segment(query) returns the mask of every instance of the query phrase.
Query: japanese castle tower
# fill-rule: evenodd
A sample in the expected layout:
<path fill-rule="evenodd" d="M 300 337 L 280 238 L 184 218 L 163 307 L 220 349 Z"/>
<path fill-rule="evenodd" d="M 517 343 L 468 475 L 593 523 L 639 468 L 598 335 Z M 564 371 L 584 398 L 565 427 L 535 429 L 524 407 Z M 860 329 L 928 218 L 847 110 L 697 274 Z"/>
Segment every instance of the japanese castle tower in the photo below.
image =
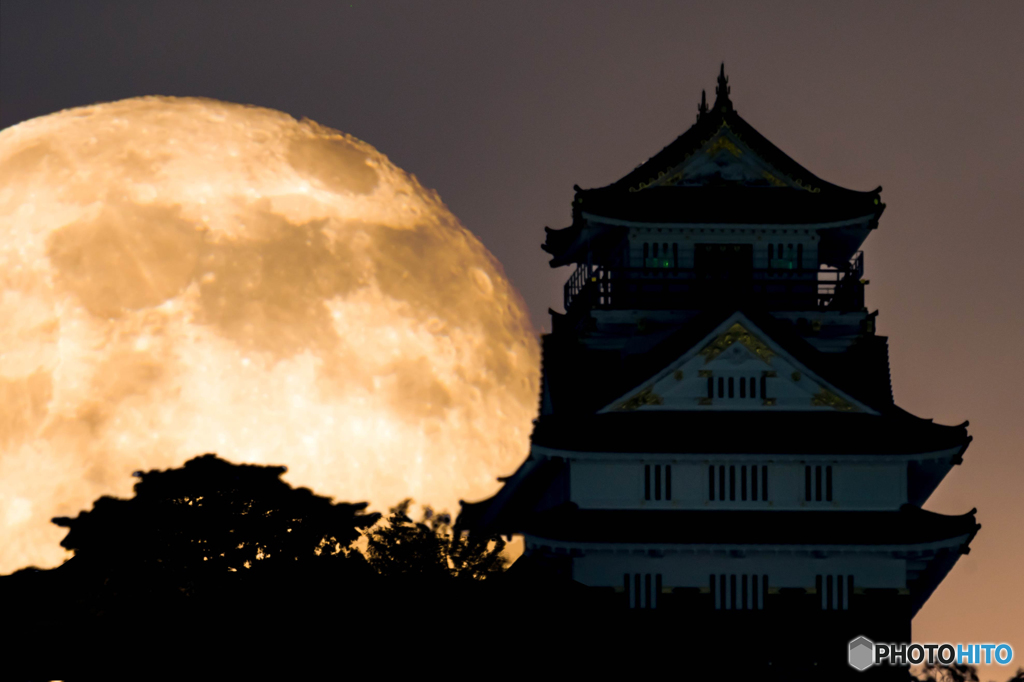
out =
<path fill-rule="evenodd" d="M 524 560 L 590 587 L 610 608 L 700 613 L 700 622 L 738 632 L 801 622 L 806 631 L 840 643 L 827 657 L 846 663 L 846 643 L 861 634 L 880 642 L 909 642 L 911 619 L 941 582 L 980 528 L 973 513 L 948 517 L 920 508 L 971 443 L 966 423 L 948 427 L 910 414 L 893 404 L 886 337 L 876 335 L 875 313 L 865 309 L 862 246 L 882 215 L 881 188 L 861 193 L 830 184 L 807 171 L 751 127 L 734 109 L 723 65 L 712 106 L 702 97 L 696 123 L 651 159 L 609 186 L 575 192 L 572 225 L 546 233 L 552 267 L 575 265 L 564 291 L 564 314 L 552 311 L 553 331 L 544 337 L 542 395 L 529 456 L 494 497 L 462 508 L 459 523 L 463 528 L 525 536 Z"/>

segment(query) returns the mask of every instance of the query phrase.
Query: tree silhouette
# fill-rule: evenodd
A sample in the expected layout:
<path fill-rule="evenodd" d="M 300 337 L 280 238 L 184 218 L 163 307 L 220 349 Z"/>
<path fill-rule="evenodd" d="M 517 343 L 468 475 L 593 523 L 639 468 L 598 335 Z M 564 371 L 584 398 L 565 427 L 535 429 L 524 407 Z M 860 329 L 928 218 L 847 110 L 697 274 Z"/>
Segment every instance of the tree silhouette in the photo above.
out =
<path fill-rule="evenodd" d="M 931 664 L 926 664 L 917 675 L 911 675 L 909 679 L 921 682 L 978 682 L 977 669 L 972 665 L 955 663 L 947 667 Z"/>
<path fill-rule="evenodd" d="M 351 546 L 362 530 L 374 524 L 381 515 L 364 513 L 367 504 L 335 503 L 304 488 L 293 488 L 280 479 L 286 468 L 232 464 L 209 453 L 186 462 L 182 468 L 136 472 L 135 496 L 129 499 L 102 497 L 75 518 L 59 517 L 52 522 L 70 530 L 60 545 L 74 552 L 74 561 L 92 570 L 153 574 L 199 576 L 286 565 L 295 566 L 357 558 Z"/>
<path fill-rule="evenodd" d="M 927 663 L 917 674 L 911 674 L 908 679 L 914 682 L 979 682 L 977 670 L 975 666 L 967 664 L 954 664 L 947 667 Z M 1014 676 L 1006 682 L 1024 682 L 1024 668 L 1018 668 Z"/>
<path fill-rule="evenodd" d="M 385 523 L 368 531 L 367 559 L 372 567 L 382 576 L 415 575 L 438 578 L 482 579 L 502 573 L 508 562 L 501 553 L 506 544 L 501 537 L 471 536 L 453 529 L 450 515 L 446 513 L 434 513 L 429 507 L 425 508 L 420 522 L 414 523 L 408 514 L 412 500 L 407 499 L 391 509 Z"/>

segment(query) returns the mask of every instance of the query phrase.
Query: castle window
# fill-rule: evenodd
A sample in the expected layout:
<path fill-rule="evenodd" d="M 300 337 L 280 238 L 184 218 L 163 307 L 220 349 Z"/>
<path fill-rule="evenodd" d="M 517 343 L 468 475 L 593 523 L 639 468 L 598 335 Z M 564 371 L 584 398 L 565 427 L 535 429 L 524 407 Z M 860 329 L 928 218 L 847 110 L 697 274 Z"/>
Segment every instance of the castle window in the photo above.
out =
<path fill-rule="evenodd" d="M 769 243 L 768 246 L 768 266 L 770 270 L 772 267 L 772 262 L 774 258 L 774 248 L 773 244 Z"/>
<path fill-rule="evenodd" d="M 678 247 L 678 243 L 673 243 L 672 247 L 673 257 L 673 267 L 678 269 L 679 265 L 678 251 L 679 251 Z"/>
<path fill-rule="evenodd" d="M 803 269 L 803 244 L 797 244 L 797 269 Z"/>
<path fill-rule="evenodd" d="M 850 605 L 850 598 L 853 593 L 853 575 L 816 575 L 816 588 L 819 598 L 819 605 L 822 610 L 848 610 Z"/>
<path fill-rule="evenodd" d="M 649 502 L 652 498 L 652 488 L 654 501 L 661 501 L 664 494 L 664 500 L 671 500 L 671 465 L 653 465 L 653 487 L 652 484 L 652 465 L 645 465 L 644 470 L 644 499 Z M 662 475 L 664 472 L 664 480 Z"/>
<path fill-rule="evenodd" d="M 764 574 L 712 574 L 709 581 L 711 597 L 715 610 L 761 610 L 765 609 L 764 598 L 768 591 L 768 576 Z"/>
<path fill-rule="evenodd" d="M 737 466 L 739 470 L 739 501 L 768 501 L 768 470 L 766 465 L 760 467 L 760 473 L 757 465 L 728 465 L 728 497 L 726 497 L 726 466 L 710 464 L 708 468 L 708 501 L 737 501 Z M 667 477 L 669 467 L 665 467 Z M 760 474 L 760 486 L 758 478 Z M 665 499 L 669 499 L 668 493 Z"/>
<path fill-rule="evenodd" d="M 759 396 L 757 376 L 730 376 L 726 374 L 717 376 L 717 385 L 714 377 L 707 375 L 707 399 L 711 400 L 716 398 L 735 400 L 757 399 Z M 765 372 L 760 381 L 760 397 L 766 400 L 765 404 L 771 405 L 775 404 L 774 398 L 768 398 L 767 380 L 774 377 L 774 372 Z M 706 401 L 700 404 L 708 404 Z M 705 401 L 702 396 L 701 401 Z"/>
<path fill-rule="evenodd" d="M 818 502 L 822 501 L 822 466 L 818 465 L 813 466 L 805 465 L 805 501 L 814 501 Z M 832 501 L 831 481 L 832 479 L 831 466 L 827 466 L 825 472 L 826 476 L 825 487 L 826 487 L 825 496 L 826 501 Z M 812 495 L 812 467 L 813 471 L 813 498 Z"/>
<path fill-rule="evenodd" d="M 628 572 L 624 576 L 625 591 L 629 598 L 629 609 L 650 609 L 658 607 L 658 596 L 661 591 L 663 582 L 661 574 L 646 574 L 636 573 L 631 576 Z"/>

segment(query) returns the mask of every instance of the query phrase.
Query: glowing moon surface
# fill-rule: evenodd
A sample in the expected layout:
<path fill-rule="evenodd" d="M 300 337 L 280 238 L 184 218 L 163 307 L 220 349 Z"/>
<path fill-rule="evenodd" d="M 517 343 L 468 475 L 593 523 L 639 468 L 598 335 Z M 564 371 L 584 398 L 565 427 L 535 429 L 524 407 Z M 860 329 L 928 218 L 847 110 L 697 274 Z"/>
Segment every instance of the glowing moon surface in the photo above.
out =
<path fill-rule="evenodd" d="M 378 510 L 407 496 L 457 512 L 457 500 L 482 498 L 498 488 L 495 476 L 510 473 L 525 455 L 538 397 L 539 350 L 522 301 L 484 246 L 427 190 L 371 146 L 342 133 L 279 112 L 209 100 L 147 97 L 69 110 L 28 121 L 0 132 L 0 574 L 28 565 L 51 566 L 63 561 L 62 530 L 49 523 L 50 517 L 76 513 L 102 494 L 131 496 L 132 470 L 169 467 L 209 450 L 236 462 L 286 464 L 288 481 L 346 501 L 368 500 Z"/>

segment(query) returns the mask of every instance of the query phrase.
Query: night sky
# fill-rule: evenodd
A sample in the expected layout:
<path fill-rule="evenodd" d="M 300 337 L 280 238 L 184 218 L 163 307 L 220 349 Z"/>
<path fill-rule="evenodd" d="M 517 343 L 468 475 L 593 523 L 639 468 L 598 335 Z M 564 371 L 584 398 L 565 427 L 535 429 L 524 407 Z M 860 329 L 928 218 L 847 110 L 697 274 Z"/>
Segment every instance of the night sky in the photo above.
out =
<path fill-rule="evenodd" d="M 550 330 L 547 307 L 560 309 L 567 268 L 552 271 L 541 248 L 544 226 L 568 226 L 573 183 L 585 188 L 609 184 L 654 154 L 694 122 L 702 87 L 713 98 L 715 75 L 724 59 L 738 113 L 812 173 L 842 186 L 863 191 L 882 185 L 887 211 L 864 247 L 869 309 L 880 309 L 879 333 L 889 335 L 895 398 L 904 409 L 946 424 L 970 419 L 975 441 L 926 506 L 938 512 L 963 513 L 976 506 L 982 528 L 972 547 L 913 622 L 916 642 L 1010 642 L 1024 663 L 1024 462 L 1024 302 L 1024 39 L 1024 3 L 652 3 L 256 2 L 84 3 L 4 0 L 0 5 L 0 128 L 64 108 L 146 94 L 202 96 L 269 107 L 318 121 L 366 140 L 433 189 L 496 256 L 525 298 L 539 331 Z"/>

